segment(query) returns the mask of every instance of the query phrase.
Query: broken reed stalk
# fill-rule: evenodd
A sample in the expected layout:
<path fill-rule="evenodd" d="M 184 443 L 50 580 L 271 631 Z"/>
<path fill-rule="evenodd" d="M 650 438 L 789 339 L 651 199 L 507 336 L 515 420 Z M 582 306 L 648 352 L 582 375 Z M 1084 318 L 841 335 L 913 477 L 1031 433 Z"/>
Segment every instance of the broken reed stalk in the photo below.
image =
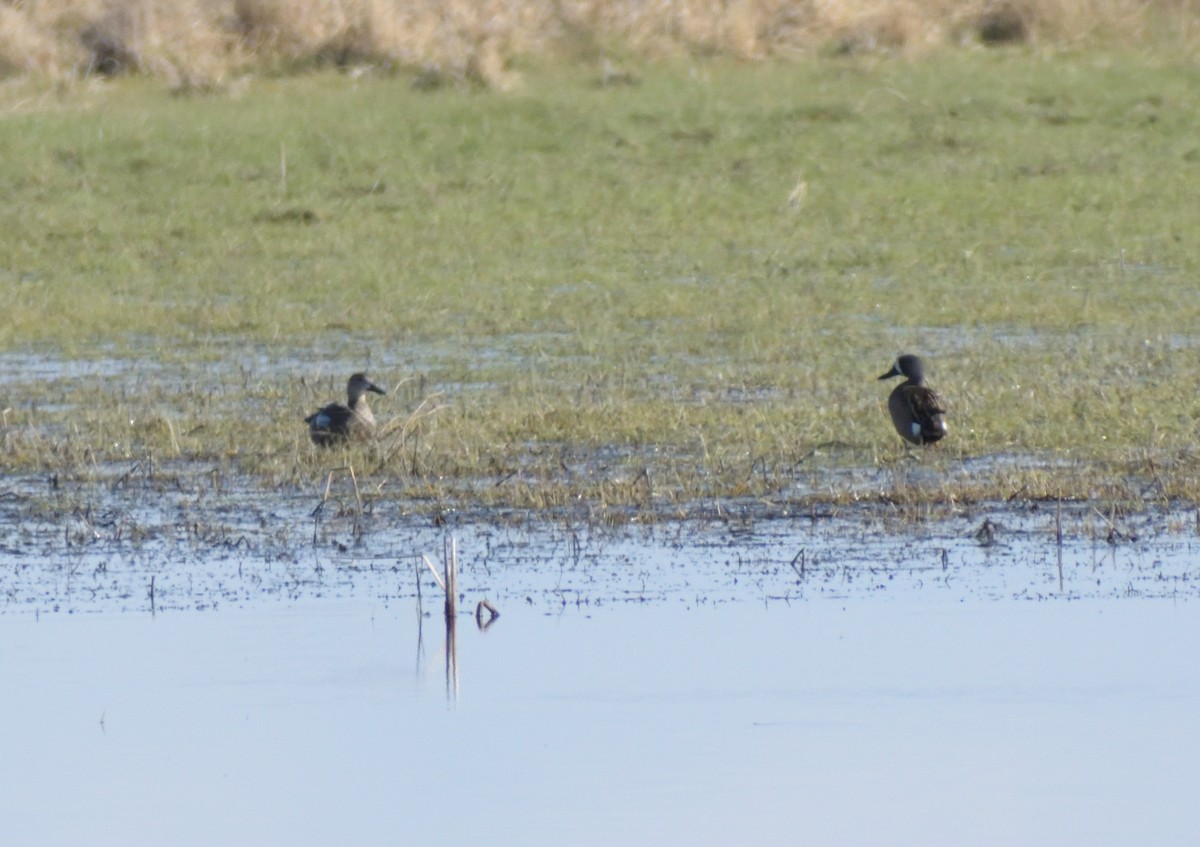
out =
<path fill-rule="evenodd" d="M 417 662 L 419 668 L 423 651 L 423 602 L 421 586 L 421 572 L 419 563 L 414 562 L 414 573 L 416 584 L 416 603 L 418 635 L 417 642 Z"/>
<path fill-rule="evenodd" d="M 451 536 L 443 541 L 443 573 L 439 574 L 437 569 L 427 555 L 422 554 L 422 559 L 445 594 L 444 615 L 446 631 L 446 676 L 447 696 L 452 701 L 457 699 L 459 684 L 457 661 L 456 623 L 457 607 L 457 543 L 455 537 Z M 421 593 L 418 587 L 418 598 Z"/>
<path fill-rule="evenodd" d="M 425 563 L 435 579 L 444 592 L 446 589 L 446 583 L 438 572 L 436 568 L 426 554 L 422 554 L 422 559 Z"/>
<path fill-rule="evenodd" d="M 444 611 L 446 630 L 446 674 L 447 696 L 452 701 L 456 701 L 459 689 L 459 678 L 457 662 L 456 613 L 457 591 L 457 542 L 453 535 L 448 540 L 444 539 L 443 546 L 445 581 L 444 587 L 446 595 Z"/>
<path fill-rule="evenodd" d="M 497 608 L 485 598 L 478 603 L 476 608 L 475 615 L 477 626 L 480 630 L 485 631 L 500 615 Z M 485 611 L 488 616 L 486 620 L 484 618 Z"/>
<path fill-rule="evenodd" d="M 347 468 L 350 474 L 355 493 L 357 506 L 359 514 L 361 515 L 363 509 L 361 493 L 357 481 L 356 475 L 352 465 L 348 465 Z"/>
<path fill-rule="evenodd" d="M 449 540 L 444 542 L 444 558 L 445 580 L 443 587 L 446 595 L 445 606 L 445 613 L 448 629 L 452 627 L 457 611 L 457 544 L 455 536 L 450 536 Z"/>
<path fill-rule="evenodd" d="M 352 531 L 355 539 L 360 539 L 362 535 L 363 502 L 353 465 L 346 465 L 338 468 L 333 468 L 328 471 L 326 483 L 321 503 L 313 513 L 318 519 L 322 507 L 329 499 L 334 475 L 341 470 L 345 470 L 349 472 L 354 490 L 356 501 L 356 507 L 355 518 Z M 316 530 L 314 526 L 314 546 L 316 543 Z"/>
<path fill-rule="evenodd" d="M 357 540 L 361 539 L 362 531 L 363 505 L 361 494 L 354 469 L 352 465 L 347 466 L 351 477 L 356 497 L 356 511 L 353 532 L 354 538 Z"/>
<path fill-rule="evenodd" d="M 806 576 L 806 549 L 802 547 L 793 559 L 790 564 L 792 568 L 797 574 L 802 582 Z"/>
<path fill-rule="evenodd" d="M 361 494 L 354 469 L 352 465 L 344 465 L 344 466 L 333 468 L 328 471 L 326 485 L 323 493 L 322 502 L 327 501 L 330 495 L 333 477 L 339 470 L 347 470 L 351 477 L 355 493 L 358 509 L 361 514 L 362 508 L 362 501 Z"/>
<path fill-rule="evenodd" d="M 1057 499 L 1056 506 L 1056 521 L 1055 525 L 1056 531 L 1057 561 L 1058 580 L 1060 594 L 1064 589 L 1063 562 L 1063 543 L 1062 520 L 1062 501 L 1061 496 Z"/>
<path fill-rule="evenodd" d="M 452 625 L 457 613 L 457 543 L 455 538 L 452 536 L 444 541 L 443 558 L 443 566 L 444 574 L 439 574 L 437 569 L 427 555 L 422 554 L 422 559 L 445 594 L 444 612 L 448 628 Z"/>

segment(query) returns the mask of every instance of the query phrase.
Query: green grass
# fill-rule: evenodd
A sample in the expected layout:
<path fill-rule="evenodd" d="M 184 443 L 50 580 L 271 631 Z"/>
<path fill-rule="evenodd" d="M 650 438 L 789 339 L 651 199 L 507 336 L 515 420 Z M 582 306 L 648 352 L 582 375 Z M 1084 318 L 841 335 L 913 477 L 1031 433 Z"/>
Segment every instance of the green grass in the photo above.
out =
<path fill-rule="evenodd" d="M 23 84 L 0 94 L 0 286 L 6 305 L 0 352 L 131 361 L 122 379 L 28 379 L 10 373 L 4 402 L 10 409 L 1 463 L 13 469 L 156 454 L 231 459 L 269 480 L 310 483 L 330 461 L 307 446 L 298 416 L 341 393 L 346 374 L 364 365 L 384 381 L 422 377 L 374 406 L 380 418 L 404 418 L 428 394 L 436 410 L 357 462 L 382 490 L 433 501 L 544 505 L 631 503 L 739 496 L 855 499 L 862 489 L 839 481 L 838 467 L 880 468 L 876 494 L 952 501 L 1017 496 L 1200 499 L 1200 464 L 1194 454 L 1200 358 L 1196 183 L 1200 167 L 1194 63 L 1171 54 L 1042 52 L 953 52 L 918 61 L 866 58 L 746 65 L 718 59 L 645 69 L 639 86 L 600 87 L 586 67 L 523 67 L 524 86 L 508 95 L 464 89 L 414 90 L 404 78 L 330 76 L 249 82 L 235 92 L 175 98 L 143 80 L 42 91 Z M 883 407 L 889 385 L 874 381 L 900 351 L 921 352 L 950 409 L 951 438 L 927 458 L 940 482 L 912 484 Z"/>

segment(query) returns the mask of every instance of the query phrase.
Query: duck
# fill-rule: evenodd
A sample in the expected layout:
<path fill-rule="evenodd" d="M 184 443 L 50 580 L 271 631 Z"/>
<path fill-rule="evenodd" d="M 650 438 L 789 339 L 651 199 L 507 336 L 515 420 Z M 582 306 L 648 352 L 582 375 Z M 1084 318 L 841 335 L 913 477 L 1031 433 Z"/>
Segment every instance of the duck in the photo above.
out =
<path fill-rule="evenodd" d="M 913 444 L 924 445 L 935 443 L 945 437 L 948 431 L 945 419 L 946 411 L 940 398 L 933 389 L 924 384 L 924 364 L 918 356 L 904 353 L 898 357 L 890 370 L 879 377 L 880 381 L 903 375 L 906 379 L 892 391 L 888 399 L 888 408 L 893 425 L 902 438 Z"/>
<path fill-rule="evenodd" d="M 374 383 L 361 371 L 349 377 L 347 388 L 348 404 L 330 403 L 305 418 L 312 441 L 319 447 L 328 447 L 353 440 L 358 441 L 369 441 L 375 434 L 376 422 L 364 395 L 369 392 L 385 395 L 385 391 Z"/>

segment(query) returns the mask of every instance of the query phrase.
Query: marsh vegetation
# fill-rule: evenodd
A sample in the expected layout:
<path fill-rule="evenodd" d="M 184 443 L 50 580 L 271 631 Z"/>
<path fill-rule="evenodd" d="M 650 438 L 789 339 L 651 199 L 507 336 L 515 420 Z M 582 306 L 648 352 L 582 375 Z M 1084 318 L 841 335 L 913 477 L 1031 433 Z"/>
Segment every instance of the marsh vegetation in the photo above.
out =
<path fill-rule="evenodd" d="M 1192 121 L 1200 106 L 1190 57 L 1161 46 L 1153 53 L 1123 48 L 959 50 L 911 61 L 864 54 L 747 64 L 721 57 L 663 59 L 616 83 L 595 63 L 526 62 L 521 87 L 507 94 L 453 86 L 428 91 L 389 74 L 325 72 L 290 78 L 252 77 L 210 96 L 175 97 L 153 77 L 49 87 L 29 78 L 4 88 L 0 284 L 5 298 L 3 468 L 83 478 L 141 461 L 207 463 L 277 486 L 321 491 L 331 467 L 353 465 L 365 494 L 436 512 L 476 505 L 544 509 L 640 509 L 660 517 L 733 497 L 802 509 L 813 503 L 961 504 L 988 500 L 1082 499 L 1125 507 L 1200 500 L 1196 389 L 1199 378 L 1196 211 L 1190 189 L 1200 158 Z M 899 352 L 920 352 L 947 407 L 950 436 L 935 450 L 907 451 L 891 429 L 877 376 Z M 309 445 L 302 418 L 343 393 L 347 374 L 364 368 L 390 392 L 375 409 L 384 431 L 378 444 L 334 457 Z"/>

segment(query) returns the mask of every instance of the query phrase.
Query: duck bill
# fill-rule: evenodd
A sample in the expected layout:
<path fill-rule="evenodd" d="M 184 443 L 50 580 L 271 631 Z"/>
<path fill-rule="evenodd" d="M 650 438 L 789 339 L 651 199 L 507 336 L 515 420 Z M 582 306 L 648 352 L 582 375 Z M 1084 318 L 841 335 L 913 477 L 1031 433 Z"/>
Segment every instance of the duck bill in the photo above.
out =
<path fill-rule="evenodd" d="M 895 364 L 893 367 L 886 373 L 877 378 L 880 380 L 883 380 L 891 378 L 902 375 Z"/>
<path fill-rule="evenodd" d="M 373 383 L 371 383 L 366 386 L 366 390 L 375 393 L 382 395 L 386 395 L 386 391 L 381 388 Z"/>

